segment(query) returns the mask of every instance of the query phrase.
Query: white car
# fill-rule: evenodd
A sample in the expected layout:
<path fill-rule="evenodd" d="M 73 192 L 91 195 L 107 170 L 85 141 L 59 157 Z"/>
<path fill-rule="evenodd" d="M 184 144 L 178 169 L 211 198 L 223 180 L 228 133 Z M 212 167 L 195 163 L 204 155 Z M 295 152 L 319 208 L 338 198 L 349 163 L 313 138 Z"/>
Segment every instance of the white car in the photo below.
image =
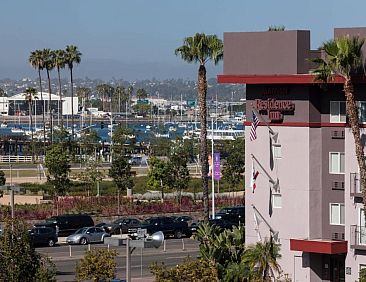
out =
<path fill-rule="evenodd" d="M 85 227 L 79 229 L 73 234 L 67 237 L 66 242 L 69 244 L 78 244 L 85 245 L 91 243 L 97 243 L 104 242 L 104 238 L 106 237 L 110 237 L 110 234 L 109 234 L 103 229 L 99 227 Z"/>

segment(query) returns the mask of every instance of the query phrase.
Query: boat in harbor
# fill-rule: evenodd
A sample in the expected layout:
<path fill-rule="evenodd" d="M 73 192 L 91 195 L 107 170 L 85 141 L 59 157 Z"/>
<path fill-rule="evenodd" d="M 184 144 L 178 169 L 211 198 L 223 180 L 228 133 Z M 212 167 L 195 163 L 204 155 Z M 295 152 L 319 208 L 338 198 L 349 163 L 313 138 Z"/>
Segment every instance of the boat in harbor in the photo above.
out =
<path fill-rule="evenodd" d="M 209 129 L 207 129 L 207 140 L 217 140 L 217 141 L 221 140 L 226 141 L 224 140 L 231 141 L 238 139 L 236 138 L 244 137 L 245 132 L 241 129 L 236 129 L 231 128 L 227 129 L 214 129 L 213 131 Z M 183 139 L 199 139 L 200 137 L 200 129 L 196 129 L 198 130 L 193 130 L 185 131 L 184 136 L 183 134 Z"/>

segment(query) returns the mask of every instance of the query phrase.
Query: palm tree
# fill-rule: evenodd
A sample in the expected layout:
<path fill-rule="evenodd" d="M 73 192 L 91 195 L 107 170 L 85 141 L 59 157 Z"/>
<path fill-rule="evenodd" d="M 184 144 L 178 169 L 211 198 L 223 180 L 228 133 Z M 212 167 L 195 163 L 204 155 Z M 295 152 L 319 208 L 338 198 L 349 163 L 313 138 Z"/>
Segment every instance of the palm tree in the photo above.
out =
<path fill-rule="evenodd" d="M 72 45 L 68 45 L 67 47 L 66 45 L 66 52 L 65 61 L 70 71 L 71 92 L 71 98 L 72 118 L 72 139 L 74 139 L 74 106 L 73 108 L 74 103 L 73 99 L 74 97 L 73 84 L 73 70 L 74 64 L 79 64 L 81 61 L 81 57 L 82 53 L 79 51 L 77 46 Z"/>
<path fill-rule="evenodd" d="M 146 98 L 148 94 L 145 89 L 141 88 L 142 89 L 138 89 L 136 93 L 137 98 L 140 100 L 144 99 Z"/>
<path fill-rule="evenodd" d="M 354 139 L 355 151 L 360 172 L 360 177 L 363 196 L 363 203 L 366 208 L 366 168 L 365 157 L 363 151 L 363 147 L 360 136 L 358 109 L 355 99 L 354 92 L 354 85 L 353 80 L 356 74 L 362 74 L 364 63 L 362 52 L 362 47 L 364 43 L 364 40 L 357 37 L 341 37 L 324 43 L 320 49 L 325 52 L 325 58 L 314 59 L 313 61 L 318 64 L 318 68 L 314 71 L 315 79 L 325 82 L 331 81 L 336 76 L 341 76 L 344 80 L 343 89 L 346 100 L 346 111 L 349 123 Z"/>
<path fill-rule="evenodd" d="M 121 99 L 122 97 L 122 101 L 126 101 L 126 95 L 125 88 L 122 86 L 117 86 L 115 89 L 115 95 L 118 100 L 118 111 L 120 114 L 121 110 Z"/>
<path fill-rule="evenodd" d="M 206 125 L 207 119 L 206 114 L 206 101 L 207 89 L 206 70 L 205 63 L 211 60 L 215 65 L 223 59 L 223 42 L 215 35 L 206 35 L 203 33 L 197 33 L 192 37 L 186 37 L 182 46 L 178 47 L 175 51 L 175 55 L 180 55 L 183 60 L 189 63 L 199 63 L 198 78 L 198 93 L 200 116 L 200 152 L 201 172 L 204 206 L 204 218 L 207 223 L 209 217 L 208 186 L 208 164 L 207 141 L 207 132 Z"/>
<path fill-rule="evenodd" d="M 270 241 L 258 242 L 254 245 L 248 246 L 244 253 L 243 258 L 243 262 L 249 266 L 252 272 L 256 272 L 262 277 L 263 281 L 267 281 L 266 279 L 276 274 L 281 274 L 281 268 L 277 261 L 277 259 L 281 258 L 279 245 L 272 242 L 272 237 Z"/>
<path fill-rule="evenodd" d="M 59 126 L 60 124 L 60 118 L 61 120 L 61 127 L 63 127 L 63 117 L 62 112 L 63 114 L 62 107 L 62 90 L 60 74 L 60 69 L 62 69 L 64 68 L 66 63 L 65 58 L 66 53 L 64 50 L 60 49 L 58 50 L 56 50 L 52 51 L 54 65 L 57 69 L 58 74 L 59 90 L 59 98 L 58 117 Z"/>
<path fill-rule="evenodd" d="M 48 82 L 48 89 L 49 93 L 48 106 L 49 123 L 50 131 L 50 137 L 51 143 L 53 142 L 52 133 L 53 133 L 51 105 L 51 92 L 52 94 L 51 85 L 50 72 L 54 67 L 54 63 L 51 50 L 46 48 L 42 50 L 42 54 L 43 58 L 44 66 L 46 70 Z"/>
<path fill-rule="evenodd" d="M 126 100 L 126 126 L 127 128 L 127 123 L 128 111 L 128 107 L 130 104 L 130 100 L 133 94 L 133 91 L 134 89 L 132 85 L 129 85 L 127 89 L 126 96 L 127 97 Z"/>
<path fill-rule="evenodd" d="M 5 91 L 4 89 L 0 88 L 0 97 L 7 97 L 8 96 Z"/>
<path fill-rule="evenodd" d="M 105 102 L 107 99 L 107 97 L 111 97 L 114 91 L 114 88 L 108 84 L 101 84 L 96 86 L 96 90 L 99 95 L 101 100 L 102 100 L 102 110 L 105 111 Z"/>
<path fill-rule="evenodd" d="M 41 100 L 43 105 L 42 113 L 43 133 L 43 155 L 45 155 L 46 151 L 46 146 L 45 142 L 46 138 L 45 121 L 45 102 L 43 98 L 41 72 L 44 68 L 44 63 L 43 54 L 41 50 L 36 50 L 31 52 L 31 54 L 29 58 L 29 62 L 33 68 L 37 69 L 38 73 L 39 80 L 39 84 L 41 96 Z"/>
<path fill-rule="evenodd" d="M 34 99 L 38 99 L 37 93 L 35 89 L 33 88 L 27 88 L 25 91 L 24 95 L 25 99 L 28 103 L 28 105 L 31 129 L 31 138 L 32 156 L 32 160 L 33 164 L 35 160 L 34 151 L 34 147 L 33 132 L 33 128 L 32 109 L 32 104 Z"/>

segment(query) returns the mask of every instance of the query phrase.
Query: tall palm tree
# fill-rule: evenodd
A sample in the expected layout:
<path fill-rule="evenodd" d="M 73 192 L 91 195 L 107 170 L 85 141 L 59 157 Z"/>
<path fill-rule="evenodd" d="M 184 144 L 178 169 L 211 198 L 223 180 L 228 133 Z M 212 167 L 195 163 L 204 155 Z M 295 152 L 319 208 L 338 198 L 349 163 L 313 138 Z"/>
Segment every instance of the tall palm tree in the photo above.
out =
<path fill-rule="evenodd" d="M 208 164 L 207 141 L 207 131 L 206 126 L 207 118 L 206 99 L 207 91 L 206 68 L 205 66 L 208 61 L 212 61 L 215 65 L 223 59 L 223 42 L 215 35 L 207 35 L 203 33 L 197 33 L 192 37 L 186 37 L 182 46 L 178 47 L 175 51 L 175 54 L 180 56 L 183 60 L 189 63 L 199 63 L 198 76 L 198 95 L 200 115 L 200 151 L 201 173 L 204 205 L 204 218 L 207 223 L 209 217 L 208 184 Z"/>
<path fill-rule="evenodd" d="M 59 97 L 58 120 L 60 126 L 60 121 L 61 123 L 61 127 L 63 128 L 62 101 L 62 90 L 60 74 L 60 69 L 62 69 L 64 68 L 66 64 L 65 57 L 66 53 L 64 50 L 61 49 L 57 50 L 52 51 L 54 65 L 57 69 L 58 74 L 59 92 Z"/>
<path fill-rule="evenodd" d="M 52 94 L 51 85 L 50 72 L 54 67 L 54 63 L 51 50 L 47 48 L 46 48 L 42 50 L 42 54 L 43 58 L 44 66 L 46 70 L 48 82 L 48 89 L 49 93 L 48 106 L 48 114 L 49 118 L 48 119 L 50 130 L 50 136 L 51 144 L 53 141 L 52 135 L 53 131 L 52 121 L 51 102 L 51 92 Z"/>
<path fill-rule="evenodd" d="M 75 64 L 79 64 L 81 62 L 81 58 L 82 54 L 78 49 L 78 47 L 73 45 L 69 45 L 67 46 L 66 47 L 66 52 L 65 61 L 70 71 L 71 92 L 71 98 L 72 118 L 72 138 L 74 141 L 74 106 L 73 108 L 74 103 L 73 99 L 74 97 L 73 84 L 73 68 Z"/>
<path fill-rule="evenodd" d="M 118 101 L 118 111 L 120 114 L 121 110 L 121 98 L 122 100 L 122 101 L 126 101 L 126 95 L 125 88 L 122 86 L 117 86 L 115 89 L 115 96 Z"/>
<path fill-rule="evenodd" d="M 262 281 L 267 281 L 267 279 L 272 277 L 277 274 L 277 275 L 281 273 L 281 268 L 277 260 L 277 259 L 281 258 L 279 245 L 273 242 L 271 237 L 271 241 L 258 242 L 254 245 L 248 246 L 244 253 L 243 258 L 243 262 L 249 266 L 252 272 L 256 272 L 262 277 Z"/>
<path fill-rule="evenodd" d="M 4 89 L 0 88 L 0 97 L 7 97 L 8 96 L 5 91 Z"/>
<path fill-rule="evenodd" d="M 25 99 L 28 103 L 29 115 L 30 119 L 31 135 L 31 139 L 32 157 L 32 161 L 34 164 L 35 158 L 34 150 L 33 129 L 32 108 L 32 104 L 35 99 L 38 99 L 37 93 L 35 88 L 31 88 L 31 87 L 26 89 L 24 94 L 23 94 Z"/>
<path fill-rule="evenodd" d="M 362 47 L 364 43 L 364 40 L 357 37 L 341 37 L 324 43 L 320 49 L 324 51 L 325 55 L 325 58 L 314 59 L 313 61 L 318 64 L 318 68 L 314 71 L 315 79 L 325 82 L 331 81 L 336 76 L 341 76 L 344 80 L 343 89 L 346 101 L 346 111 L 349 123 L 354 139 L 355 151 L 360 172 L 360 176 L 363 198 L 363 202 L 366 209 L 366 166 L 364 153 L 360 135 L 358 109 L 354 94 L 354 84 L 353 82 L 355 75 L 363 74 L 364 62 L 362 52 Z"/>
<path fill-rule="evenodd" d="M 32 51 L 29 58 L 29 62 L 33 68 L 37 69 L 38 72 L 39 82 L 40 91 L 42 104 L 43 105 L 42 114 L 43 134 L 43 155 L 45 155 L 46 151 L 46 143 L 45 145 L 46 140 L 45 119 L 45 102 L 43 98 L 41 72 L 44 68 L 44 63 L 43 54 L 41 50 L 34 50 L 36 51 Z"/>
<path fill-rule="evenodd" d="M 136 95 L 139 100 L 144 99 L 146 98 L 148 94 L 145 89 L 141 88 L 142 89 L 137 89 Z"/>
<path fill-rule="evenodd" d="M 127 88 L 126 95 L 127 99 L 126 97 L 126 127 L 127 127 L 128 111 L 128 106 L 130 106 L 130 100 L 133 94 L 134 89 L 132 85 L 129 85 Z"/>

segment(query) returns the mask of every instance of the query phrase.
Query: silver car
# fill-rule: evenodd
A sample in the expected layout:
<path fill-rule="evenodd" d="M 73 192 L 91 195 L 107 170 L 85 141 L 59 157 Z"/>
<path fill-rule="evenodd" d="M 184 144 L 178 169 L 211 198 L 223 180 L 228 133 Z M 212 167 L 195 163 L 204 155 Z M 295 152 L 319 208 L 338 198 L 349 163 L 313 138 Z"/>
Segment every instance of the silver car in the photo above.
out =
<path fill-rule="evenodd" d="M 73 234 L 67 237 L 66 242 L 69 244 L 78 244 L 85 245 L 89 243 L 94 243 L 99 242 L 97 243 L 103 242 L 105 237 L 110 237 L 110 235 L 101 228 L 97 227 L 86 227 L 79 229 Z"/>

